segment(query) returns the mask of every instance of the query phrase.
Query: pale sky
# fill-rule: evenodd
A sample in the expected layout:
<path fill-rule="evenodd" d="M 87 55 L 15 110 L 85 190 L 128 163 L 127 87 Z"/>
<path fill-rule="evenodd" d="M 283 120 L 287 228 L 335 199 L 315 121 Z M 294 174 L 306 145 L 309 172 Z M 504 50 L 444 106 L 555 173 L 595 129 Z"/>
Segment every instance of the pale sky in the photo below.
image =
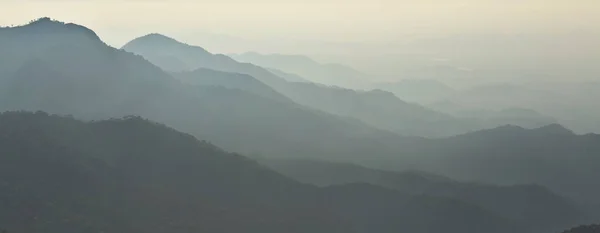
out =
<path fill-rule="evenodd" d="M 62 21 L 78 23 L 95 30 L 107 43 L 118 46 L 135 37 L 152 32 L 183 36 L 195 33 L 216 33 L 249 39 L 277 38 L 303 40 L 316 40 L 336 42 L 393 41 L 412 35 L 539 33 L 567 33 L 573 31 L 598 33 L 600 28 L 600 0 L 253 0 L 67 0 L 0 0 L 0 25 L 24 24 L 33 19 L 46 16 Z"/>
<path fill-rule="evenodd" d="M 84 25 L 93 30 L 108 44 L 118 47 L 135 38 L 150 33 L 161 33 L 187 43 L 201 46 L 215 53 L 240 53 L 250 51 L 265 53 L 305 54 L 324 62 L 339 62 L 369 73 L 393 77 L 414 77 L 408 70 L 428 69 L 432 66 L 449 66 L 464 69 L 511 70 L 543 73 L 561 77 L 598 78 L 600 67 L 596 64 L 600 56 L 600 0 L 253 0 L 24 0 L 0 0 L 0 25 L 20 25 L 41 17 L 50 17 L 57 20 Z"/>

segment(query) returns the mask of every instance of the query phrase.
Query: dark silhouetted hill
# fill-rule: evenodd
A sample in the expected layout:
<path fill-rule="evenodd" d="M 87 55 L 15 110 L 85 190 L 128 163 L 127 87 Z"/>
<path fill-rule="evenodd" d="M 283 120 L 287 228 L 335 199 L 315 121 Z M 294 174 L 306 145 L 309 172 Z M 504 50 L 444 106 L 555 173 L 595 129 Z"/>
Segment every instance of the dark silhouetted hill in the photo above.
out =
<path fill-rule="evenodd" d="M 427 196 L 449 198 L 476 205 L 486 210 L 499 215 L 505 218 L 520 222 L 538 231 L 562 229 L 583 220 L 585 215 L 581 209 L 570 201 L 553 193 L 544 187 L 533 185 L 523 185 L 501 186 L 462 182 L 457 182 L 446 177 L 420 172 L 395 172 L 371 169 L 347 163 L 337 163 L 313 160 L 280 160 L 273 159 L 259 161 L 278 172 L 302 182 L 322 186 L 350 184 L 359 182 L 372 184 L 397 190 L 404 194 L 413 195 L 429 195 Z"/>
<path fill-rule="evenodd" d="M 242 156 L 226 152 L 208 143 L 197 140 L 192 136 L 135 116 L 87 123 L 69 118 L 50 115 L 45 113 L 7 112 L 0 115 L 0 226 L 10 232 L 175 232 L 280 232 L 284 231 L 301 232 L 397 232 L 434 233 L 441 229 L 451 233 L 478 232 L 527 232 L 519 225 L 474 206 L 456 200 L 423 196 L 414 197 L 371 185 L 352 184 L 324 189 L 296 182 L 266 168 Z"/>
<path fill-rule="evenodd" d="M 586 225 L 584 226 L 575 227 L 569 230 L 567 230 L 561 233 L 600 233 L 600 225 Z"/>
<path fill-rule="evenodd" d="M 446 175 L 456 179 L 508 185 L 528 183 L 534 183 L 543 185 L 560 194 L 582 203 L 587 206 L 598 202 L 597 197 L 600 193 L 600 184 L 596 178 L 600 176 L 599 170 L 595 169 L 600 163 L 600 135 L 591 134 L 583 135 L 576 135 L 569 130 L 557 124 L 547 126 L 535 129 L 526 129 L 516 126 L 504 126 L 493 129 L 480 131 L 448 138 L 413 143 L 403 149 L 402 157 L 390 158 L 383 163 L 379 163 L 380 167 L 388 169 L 417 169 Z"/>

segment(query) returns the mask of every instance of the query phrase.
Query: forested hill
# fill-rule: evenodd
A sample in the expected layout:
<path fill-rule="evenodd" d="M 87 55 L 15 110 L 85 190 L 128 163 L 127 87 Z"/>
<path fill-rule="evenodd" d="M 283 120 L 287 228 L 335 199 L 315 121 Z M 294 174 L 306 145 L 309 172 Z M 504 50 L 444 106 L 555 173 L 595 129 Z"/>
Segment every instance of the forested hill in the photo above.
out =
<path fill-rule="evenodd" d="M 11 28 L 0 28 L 0 111 L 13 110 L 44 111 L 57 114 L 70 115 L 85 119 L 103 119 L 128 115 L 140 115 L 210 141 L 231 151 L 269 155 L 338 155 L 365 154 L 377 147 L 378 153 L 393 153 L 385 143 L 373 142 L 379 138 L 389 138 L 393 141 L 396 135 L 376 129 L 356 120 L 339 117 L 302 106 L 285 99 L 271 89 L 253 82 L 249 76 L 219 73 L 223 79 L 217 81 L 211 73 L 211 79 L 204 79 L 193 72 L 190 77 L 174 77 L 139 56 L 110 47 L 97 38 L 89 35 L 91 30 L 45 19 L 30 24 Z"/>
<path fill-rule="evenodd" d="M 144 232 L 148 233 L 169 232 L 176 233 L 199 232 L 282 232 L 313 233 L 349 232 L 366 233 L 374 229 L 383 233 L 401 232 L 424 233 L 446 232 L 453 233 L 478 233 L 482 232 L 501 233 L 529 233 L 528 229 L 520 224 L 498 216 L 474 205 L 453 199 L 422 196 L 413 196 L 373 185 L 351 184 L 325 188 L 302 184 L 268 169 L 242 156 L 226 152 L 210 144 L 162 125 L 136 117 L 130 117 L 85 123 L 71 118 L 49 115 L 45 113 L 7 112 L 0 115 L 0 227 L 12 232 L 35 232 L 54 233 L 77 232 Z"/>
<path fill-rule="evenodd" d="M 562 232 L 563 233 L 600 233 L 600 225 L 584 225 L 586 226 L 581 226 L 573 228 L 569 230 Z"/>

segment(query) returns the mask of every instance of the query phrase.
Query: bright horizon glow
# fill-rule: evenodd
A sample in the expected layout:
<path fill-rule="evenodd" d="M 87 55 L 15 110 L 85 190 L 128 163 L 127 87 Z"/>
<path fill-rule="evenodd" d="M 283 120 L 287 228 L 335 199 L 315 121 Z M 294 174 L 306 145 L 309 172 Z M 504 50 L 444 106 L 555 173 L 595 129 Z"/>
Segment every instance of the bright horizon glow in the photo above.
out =
<path fill-rule="evenodd" d="M 92 29 L 108 44 L 118 48 L 133 39 L 151 33 L 159 33 L 190 44 L 201 46 L 214 53 L 241 53 L 251 51 L 265 53 L 304 54 L 323 62 L 337 62 L 349 65 L 362 71 L 391 79 L 402 77 L 413 77 L 412 70 L 426 70 L 436 66 L 473 70 L 501 70 L 523 74 L 543 74 L 532 76 L 567 78 L 577 73 L 577 78 L 587 79 L 596 78 L 600 69 L 595 63 L 600 57 L 600 2 L 596 0 L 254 0 L 82 0 L 0 0 L 0 26 L 21 25 L 41 17 L 50 17 L 59 21 L 76 23 Z"/>
<path fill-rule="evenodd" d="M 400 40 L 410 36 L 465 34 L 493 34 L 562 33 L 577 32 L 600 33 L 600 1 L 590 0 L 521 0 L 429 0 L 419 1 L 397 0 L 264 0 L 251 1 L 241 0 L 199 1 L 173 0 L 132 0 L 128 1 L 100 0 L 77 1 L 73 0 L 0 0 L 0 25 L 21 25 L 33 19 L 47 16 L 62 21 L 77 23 L 94 29 L 108 44 L 120 46 L 134 37 L 153 32 L 189 37 L 195 33 L 213 33 L 258 40 L 278 38 L 282 39 L 339 42 L 380 42 Z"/>

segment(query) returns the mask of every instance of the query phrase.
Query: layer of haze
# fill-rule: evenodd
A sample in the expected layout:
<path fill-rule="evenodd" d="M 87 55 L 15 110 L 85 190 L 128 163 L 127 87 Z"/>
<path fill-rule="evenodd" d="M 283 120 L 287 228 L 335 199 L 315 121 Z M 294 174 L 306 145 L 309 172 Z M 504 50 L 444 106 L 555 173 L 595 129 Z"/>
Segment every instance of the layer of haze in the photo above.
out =
<path fill-rule="evenodd" d="M 246 0 L 195 1 L 187 0 L 89 0 L 85 1 L 65 0 L 0 0 L 0 25 L 20 25 L 38 17 L 46 16 L 68 22 L 75 22 L 94 29 L 109 44 L 119 47 L 132 38 L 152 32 L 166 34 L 186 42 L 199 45 L 218 53 L 240 53 L 250 51 L 267 53 L 306 54 L 322 61 L 344 63 L 369 73 L 392 79 L 413 75 L 410 70 L 423 69 L 432 66 L 449 66 L 467 70 L 516 70 L 557 76 L 563 78 L 576 71 L 583 74 L 581 80 L 596 76 L 599 69 L 590 61 L 600 59 L 600 2 L 596 0 L 428 0 L 421 1 L 407 0 Z M 541 72 L 539 67 L 550 67 Z"/>

